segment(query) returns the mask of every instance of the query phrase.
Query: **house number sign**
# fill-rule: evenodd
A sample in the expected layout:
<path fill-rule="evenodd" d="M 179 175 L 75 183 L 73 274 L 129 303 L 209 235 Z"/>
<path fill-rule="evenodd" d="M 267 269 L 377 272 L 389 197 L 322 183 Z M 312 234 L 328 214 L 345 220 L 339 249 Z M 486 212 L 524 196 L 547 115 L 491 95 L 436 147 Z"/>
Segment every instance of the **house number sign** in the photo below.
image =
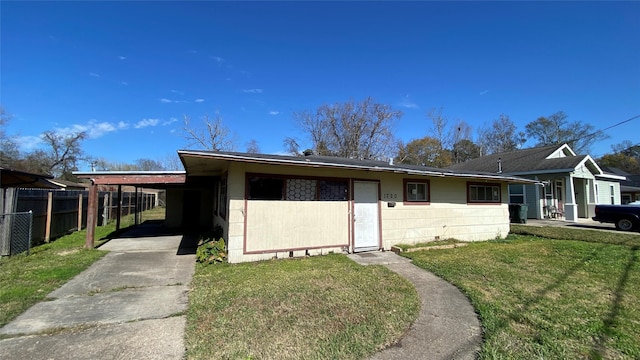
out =
<path fill-rule="evenodd" d="M 387 193 L 383 194 L 383 199 L 397 199 L 398 195 L 395 193 Z"/>

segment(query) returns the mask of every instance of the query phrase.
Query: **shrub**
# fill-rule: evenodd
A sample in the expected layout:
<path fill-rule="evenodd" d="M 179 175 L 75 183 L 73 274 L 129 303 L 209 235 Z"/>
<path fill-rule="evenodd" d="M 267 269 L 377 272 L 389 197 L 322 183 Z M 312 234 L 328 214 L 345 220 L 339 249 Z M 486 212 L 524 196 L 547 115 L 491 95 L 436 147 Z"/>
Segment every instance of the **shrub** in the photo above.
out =
<path fill-rule="evenodd" d="M 196 259 L 198 262 L 210 264 L 225 262 L 227 258 L 227 253 L 225 241 L 222 237 L 223 233 L 223 230 L 221 226 L 217 225 L 212 230 L 205 234 L 199 242 L 196 254 Z"/>
<path fill-rule="evenodd" d="M 198 262 L 210 264 L 225 262 L 227 258 L 227 254 L 225 242 L 223 238 L 218 239 L 220 240 L 209 240 L 199 246 L 196 252 L 196 259 Z"/>

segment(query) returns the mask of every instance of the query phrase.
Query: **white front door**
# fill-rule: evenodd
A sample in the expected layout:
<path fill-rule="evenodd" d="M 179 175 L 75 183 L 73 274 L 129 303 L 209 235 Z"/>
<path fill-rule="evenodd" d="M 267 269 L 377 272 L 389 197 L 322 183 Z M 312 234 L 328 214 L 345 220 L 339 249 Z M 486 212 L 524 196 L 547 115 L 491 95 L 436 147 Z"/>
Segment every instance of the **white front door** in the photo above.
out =
<path fill-rule="evenodd" d="M 354 181 L 354 252 L 377 250 L 380 248 L 379 242 L 379 219 L 378 196 L 378 183 L 374 182 Z"/>

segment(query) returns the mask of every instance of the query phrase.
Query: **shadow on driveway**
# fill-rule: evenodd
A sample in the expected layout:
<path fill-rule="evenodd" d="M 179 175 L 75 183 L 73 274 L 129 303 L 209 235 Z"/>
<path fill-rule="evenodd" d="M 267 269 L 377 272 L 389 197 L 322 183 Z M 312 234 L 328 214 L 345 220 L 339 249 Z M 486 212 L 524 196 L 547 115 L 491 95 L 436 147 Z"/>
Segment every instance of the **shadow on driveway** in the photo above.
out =
<path fill-rule="evenodd" d="M 163 220 L 148 220 L 137 226 L 126 229 L 121 234 L 110 235 L 105 243 L 101 244 L 98 248 L 102 250 L 115 251 L 163 251 L 177 247 L 176 255 L 192 255 L 196 253 L 198 238 L 197 234 L 191 234 L 185 233 L 180 229 L 165 227 Z"/>

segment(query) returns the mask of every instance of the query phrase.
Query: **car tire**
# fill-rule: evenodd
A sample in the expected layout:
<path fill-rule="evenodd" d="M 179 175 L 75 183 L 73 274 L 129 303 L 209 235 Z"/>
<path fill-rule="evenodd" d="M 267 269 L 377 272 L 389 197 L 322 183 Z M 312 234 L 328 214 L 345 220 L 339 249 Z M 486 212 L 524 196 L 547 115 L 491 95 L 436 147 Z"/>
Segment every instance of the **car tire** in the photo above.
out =
<path fill-rule="evenodd" d="M 630 219 L 623 218 L 623 219 L 618 220 L 615 225 L 617 230 L 626 231 L 631 231 L 635 226 L 634 222 Z"/>

